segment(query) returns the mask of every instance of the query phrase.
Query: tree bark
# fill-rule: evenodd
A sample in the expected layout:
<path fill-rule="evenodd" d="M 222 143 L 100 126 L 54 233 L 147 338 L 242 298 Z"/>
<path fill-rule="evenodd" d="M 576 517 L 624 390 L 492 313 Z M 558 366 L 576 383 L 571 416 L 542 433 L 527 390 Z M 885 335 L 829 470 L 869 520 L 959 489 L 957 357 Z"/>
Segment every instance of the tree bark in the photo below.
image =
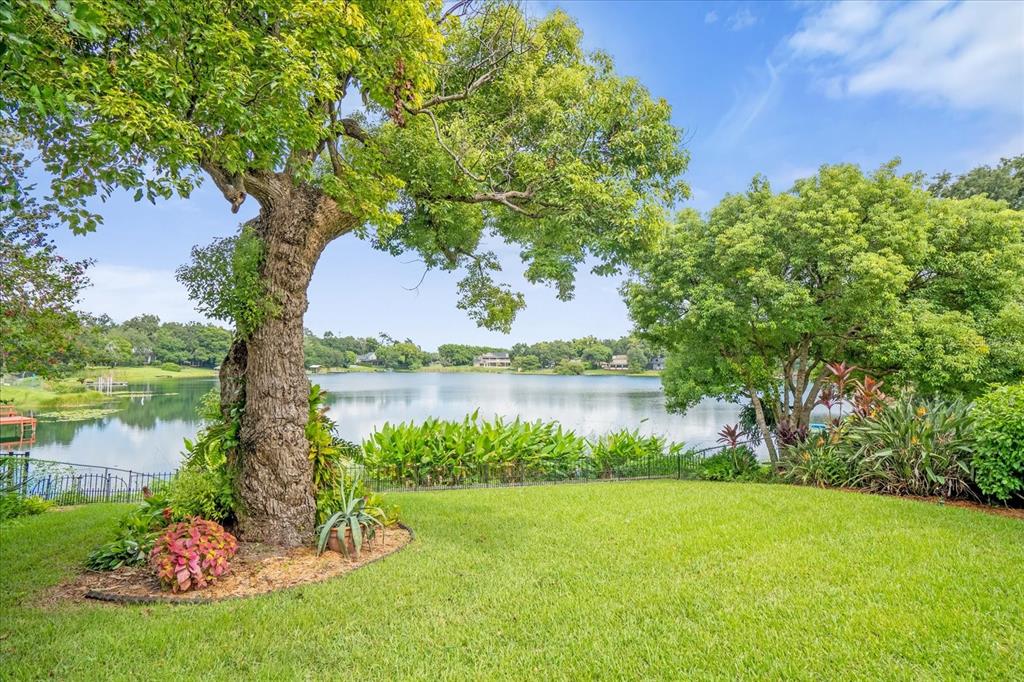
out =
<path fill-rule="evenodd" d="M 248 339 L 235 341 L 221 368 L 221 392 L 224 409 L 243 403 L 239 445 L 232 458 L 237 472 L 237 491 L 241 505 L 238 515 L 237 533 L 241 539 L 292 547 L 311 541 L 314 532 L 315 506 L 312 471 L 305 429 L 308 417 L 309 382 L 305 374 L 303 348 L 303 317 L 308 305 L 307 289 L 316 264 L 327 243 L 355 226 L 355 219 L 339 212 L 336 203 L 317 189 L 292 183 L 287 177 L 262 177 L 261 213 L 249 224 L 264 243 L 265 255 L 260 277 L 272 302 L 272 310 Z"/>
<path fill-rule="evenodd" d="M 764 414 L 763 405 L 754 388 L 748 388 L 748 392 L 755 411 L 755 415 L 756 421 L 768 450 L 770 461 L 774 464 L 778 462 L 778 455 L 772 434 L 768 428 Z"/>

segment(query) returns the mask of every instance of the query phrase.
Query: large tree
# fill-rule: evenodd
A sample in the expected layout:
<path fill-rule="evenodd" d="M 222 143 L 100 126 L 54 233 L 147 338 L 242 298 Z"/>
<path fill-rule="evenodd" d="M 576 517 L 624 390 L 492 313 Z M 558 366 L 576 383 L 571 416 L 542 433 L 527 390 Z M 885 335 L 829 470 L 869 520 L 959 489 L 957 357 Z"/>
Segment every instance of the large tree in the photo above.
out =
<path fill-rule="evenodd" d="M 921 392 L 974 393 L 991 381 L 1024 377 L 1024 355 L 1013 351 L 1021 349 L 1024 279 L 1024 213 L 980 196 L 965 200 L 937 200 L 916 185 L 914 178 L 898 176 L 892 163 L 868 177 L 853 165 L 823 167 L 815 177 L 799 181 L 792 192 L 774 193 L 764 179 L 756 178 L 747 194 L 727 196 L 706 218 L 692 211 L 682 212 L 675 227 L 624 289 L 630 312 L 643 336 L 671 352 L 663 380 L 670 408 L 684 411 L 705 397 L 750 400 L 773 461 L 778 454 L 768 429 L 768 423 L 805 427 L 827 376 L 824 363 L 846 361 L 885 379 L 890 387 L 910 386 Z"/>
<path fill-rule="evenodd" d="M 51 235 L 57 224 L 57 207 L 51 202 L 42 202 L 37 199 L 27 176 L 28 163 L 18 139 L 0 124 L 0 372 L 33 372 L 45 376 L 60 374 L 81 363 L 85 350 L 80 340 L 83 322 L 75 309 L 81 289 L 88 284 L 85 272 L 89 261 L 70 261 L 58 254 Z"/>
<path fill-rule="evenodd" d="M 509 4 L 397 0 L 237 1 L 217 0 L 79 0 L 71 3 L 21 2 L 0 16 L 9 49 L 0 56 L 0 106 L 17 127 L 34 140 L 53 179 L 50 194 L 74 229 L 89 230 L 97 221 L 84 202 L 123 187 L 140 199 L 187 195 L 205 176 L 214 182 L 234 210 L 251 197 L 261 210 L 245 229 L 255 238 L 260 300 L 220 369 L 224 409 L 242 404 L 241 444 L 234 456 L 243 508 L 238 530 L 245 539 L 291 544 L 307 541 L 313 527 L 314 503 L 305 432 L 308 393 L 302 360 L 302 321 L 312 271 L 327 244 L 351 232 L 390 252 L 415 251 L 427 267 L 464 271 L 459 306 L 483 326 L 507 330 L 524 297 L 492 279 L 499 263 L 485 244 L 500 241 L 520 245 L 527 280 L 554 285 L 563 299 L 572 296 L 575 271 L 588 258 L 598 259 L 600 274 L 612 271 L 659 230 L 662 207 L 686 193 L 678 178 L 687 163 L 666 102 L 656 101 L 633 79 L 616 77 L 607 55 L 583 53 L 580 30 L 561 12 L 534 21 Z"/>

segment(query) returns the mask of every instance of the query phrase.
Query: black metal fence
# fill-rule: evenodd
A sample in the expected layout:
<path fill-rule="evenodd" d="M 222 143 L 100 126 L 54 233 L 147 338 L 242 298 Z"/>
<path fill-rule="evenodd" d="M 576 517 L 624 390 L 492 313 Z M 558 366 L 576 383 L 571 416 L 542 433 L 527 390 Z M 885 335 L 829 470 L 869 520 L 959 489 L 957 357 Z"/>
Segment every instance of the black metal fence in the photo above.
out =
<path fill-rule="evenodd" d="M 359 476 L 372 492 L 408 492 L 434 490 L 520 486 L 559 483 L 583 483 L 599 481 L 619 481 L 663 478 L 684 479 L 697 477 L 703 460 L 726 446 L 715 446 L 698 450 L 677 450 L 666 453 L 656 453 L 609 463 L 583 462 L 571 469 L 552 470 L 530 463 L 496 465 L 480 464 L 425 474 L 422 470 L 397 467 L 383 470 L 373 470 L 361 465 L 353 465 L 346 470 L 350 476 Z M 15 493 L 24 496 L 37 496 L 51 501 L 60 506 L 99 502 L 134 502 L 143 500 L 143 489 L 171 481 L 177 472 L 144 473 L 121 468 L 71 463 L 31 458 L 28 452 L 15 453 L 0 454 L 0 494 Z"/>
<path fill-rule="evenodd" d="M 0 494 L 15 493 L 22 496 L 35 496 L 52 501 L 58 506 L 73 505 L 94 502 L 133 502 L 143 500 L 143 487 L 153 488 L 157 484 L 171 480 L 175 472 L 145 473 L 120 468 L 52 461 L 33 458 L 27 453 L 15 453 L 0 454 Z"/>

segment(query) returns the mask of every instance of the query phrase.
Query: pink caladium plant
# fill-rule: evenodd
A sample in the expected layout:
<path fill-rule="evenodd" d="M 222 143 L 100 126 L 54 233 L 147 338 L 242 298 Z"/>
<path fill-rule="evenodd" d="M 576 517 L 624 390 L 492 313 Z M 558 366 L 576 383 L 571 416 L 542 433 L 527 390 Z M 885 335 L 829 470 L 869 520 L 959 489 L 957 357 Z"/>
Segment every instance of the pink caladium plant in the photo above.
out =
<path fill-rule="evenodd" d="M 159 536 L 150 555 L 150 563 L 156 572 L 163 586 L 175 592 L 182 592 L 194 589 L 201 589 L 229 571 L 231 559 L 237 551 L 237 540 L 216 522 L 196 517 L 170 525 Z"/>

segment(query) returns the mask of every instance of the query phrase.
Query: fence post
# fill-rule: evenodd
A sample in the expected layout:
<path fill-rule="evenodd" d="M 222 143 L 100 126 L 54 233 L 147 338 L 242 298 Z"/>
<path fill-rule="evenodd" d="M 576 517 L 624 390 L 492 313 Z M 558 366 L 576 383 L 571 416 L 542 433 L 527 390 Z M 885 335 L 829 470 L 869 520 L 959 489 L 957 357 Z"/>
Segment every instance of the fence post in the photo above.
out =
<path fill-rule="evenodd" d="M 110 469 L 104 468 L 105 479 L 104 486 L 104 499 L 109 502 L 111 499 L 111 478 L 109 470 Z"/>
<path fill-rule="evenodd" d="M 26 496 L 28 491 L 27 486 L 28 486 L 29 470 L 29 460 L 30 452 L 28 451 L 22 453 L 23 460 L 22 467 L 22 481 L 21 479 L 22 496 Z"/>

